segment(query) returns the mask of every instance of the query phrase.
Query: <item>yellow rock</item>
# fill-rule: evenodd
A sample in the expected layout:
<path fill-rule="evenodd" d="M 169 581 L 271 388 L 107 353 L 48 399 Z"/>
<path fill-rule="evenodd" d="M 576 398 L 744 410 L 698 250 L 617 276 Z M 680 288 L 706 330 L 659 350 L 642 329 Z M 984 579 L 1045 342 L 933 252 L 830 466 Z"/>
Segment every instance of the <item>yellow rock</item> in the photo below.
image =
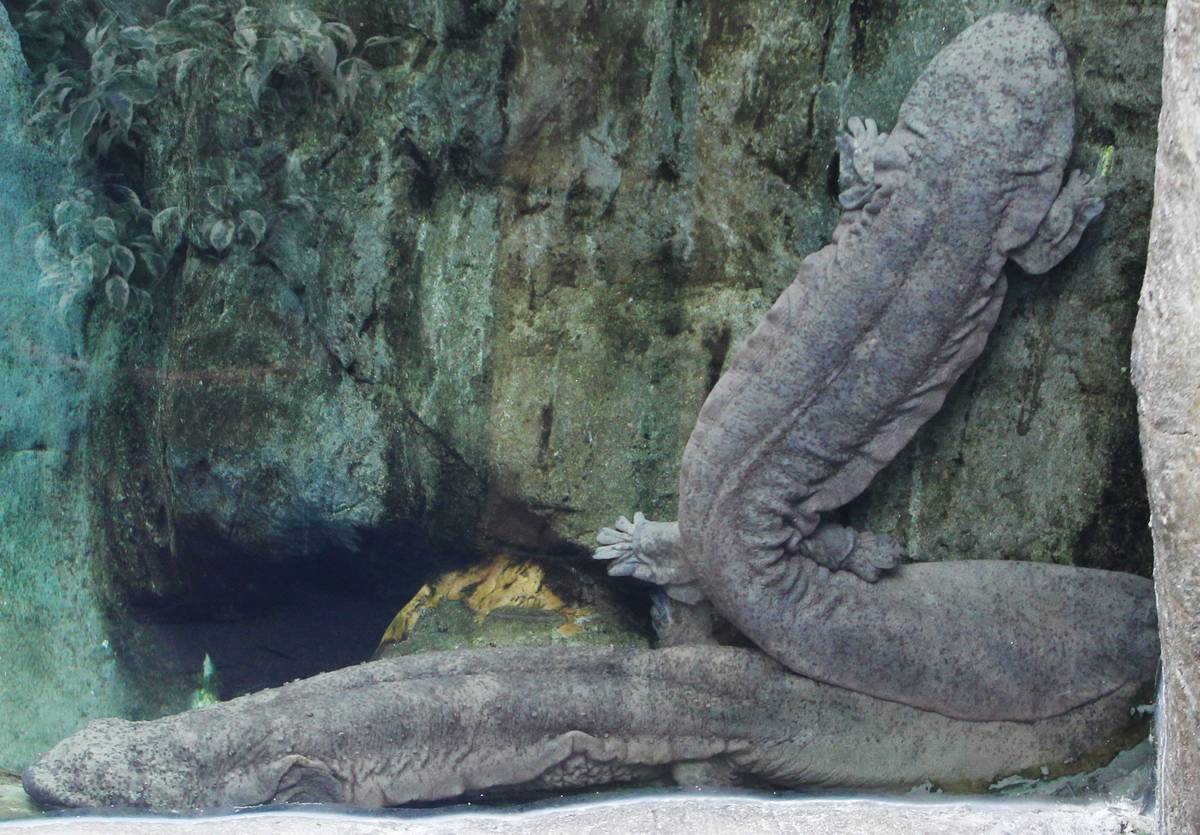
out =
<path fill-rule="evenodd" d="M 376 656 L 398 654 L 402 642 L 411 642 L 403 651 L 416 651 L 419 643 L 428 644 L 423 649 L 513 645 L 544 645 L 550 643 L 604 643 L 641 645 L 647 642 L 611 602 L 599 601 L 599 605 L 572 605 L 553 589 L 546 568 L 536 562 L 499 555 L 487 563 L 444 574 L 433 586 L 424 585 L 395 617 L 382 637 Z M 415 640 L 419 622 L 433 613 L 442 620 L 424 631 L 438 635 L 435 639 Z M 564 574 L 553 581 L 558 585 L 579 584 L 573 591 L 580 593 L 589 581 Z M 595 587 L 583 596 L 598 597 Z"/>

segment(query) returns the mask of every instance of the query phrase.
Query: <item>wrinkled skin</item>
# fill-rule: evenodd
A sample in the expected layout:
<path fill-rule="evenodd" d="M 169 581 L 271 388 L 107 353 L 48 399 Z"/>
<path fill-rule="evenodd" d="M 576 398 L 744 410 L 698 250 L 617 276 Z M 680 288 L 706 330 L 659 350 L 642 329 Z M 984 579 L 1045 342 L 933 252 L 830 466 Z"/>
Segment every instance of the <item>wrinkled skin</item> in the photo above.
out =
<path fill-rule="evenodd" d="M 822 516 L 856 498 L 941 406 L 950 387 L 981 352 L 1005 296 L 1004 264 L 1011 259 L 1030 274 L 1049 270 L 1074 248 L 1087 224 L 1103 208 L 1100 187 L 1078 172 L 1063 180 L 1074 131 L 1073 87 L 1064 46 L 1045 20 L 1029 14 L 1002 12 L 975 23 L 940 53 L 913 86 L 890 135 L 854 118 L 841 142 L 843 216 L 830 245 L 806 258 L 798 275 L 735 355 L 705 402 L 682 459 L 678 525 L 624 520 L 601 532 L 598 558 L 615 560 L 609 572 L 649 579 L 686 604 L 704 600 L 767 653 L 800 675 L 960 719 L 1031 721 L 1064 713 L 1125 685 L 1152 677 L 1159 658 L 1152 586 L 1143 578 L 1080 568 L 995 561 L 902 565 L 899 544 L 827 522 Z"/>
<path fill-rule="evenodd" d="M 324 801 L 375 807 L 456 797 L 466 792 L 507 787 L 511 792 L 562 789 L 671 776 L 686 784 L 907 787 L 926 781 L 989 781 L 1026 768 L 1078 759 L 1089 747 L 1108 743 L 1130 724 L 1132 686 L 1063 717 L 1033 723 L 963 722 L 797 677 L 754 650 L 713 647 L 680 647 L 655 651 L 560 648 L 447 652 L 380 660 L 155 721 L 97 720 L 50 751 L 24 773 L 25 788 L 38 802 L 49 805 L 193 810 L 296 801 Z"/>

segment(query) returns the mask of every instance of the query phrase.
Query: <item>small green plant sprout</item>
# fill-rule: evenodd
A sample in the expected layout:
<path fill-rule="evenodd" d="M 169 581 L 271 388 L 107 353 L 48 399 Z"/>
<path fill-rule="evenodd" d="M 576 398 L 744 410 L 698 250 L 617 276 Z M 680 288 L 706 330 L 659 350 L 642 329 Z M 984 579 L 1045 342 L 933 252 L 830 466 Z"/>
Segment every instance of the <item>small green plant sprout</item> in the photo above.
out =
<path fill-rule="evenodd" d="M 36 261 L 42 272 L 39 286 L 59 289 L 58 314 L 63 322 L 73 303 L 92 297 L 98 287 L 115 311 L 124 312 L 133 296 L 149 301 L 148 293 L 131 284 L 140 259 L 143 271 L 155 278 L 166 268 L 167 257 L 153 236 L 146 233 L 153 218 L 132 190 L 118 186 L 114 191 L 121 199 L 115 200 L 87 189 L 77 189 L 54 206 L 49 220 L 37 236 L 34 247 Z"/>
<path fill-rule="evenodd" d="M 139 26 L 122 26 L 115 13 L 107 12 L 85 34 L 84 45 L 90 57 L 89 67 L 60 67 L 53 63 L 48 66 L 42 88 L 35 101 L 34 122 L 49 123 L 52 132 L 67 151 L 77 156 L 90 149 L 105 157 L 116 143 L 131 145 L 134 132 L 136 108 L 151 101 L 157 92 L 158 65 L 153 56 L 155 45 L 147 30 Z"/>
<path fill-rule="evenodd" d="M 206 653 L 202 663 L 200 672 L 197 678 L 197 688 L 193 693 L 191 699 L 191 708 L 197 708 L 216 704 L 220 701 L 219 694 L 219 679 L 215 665 L 210 656 Z"/>
<path fill-rule="evenodd" d="M 1115 148 L 1113 145 L 1105 145 L 1101 150 L 1100 156 L 1095 171 L 1096 178 L 1107 178 L 1112 170 Z"/>
<path fill-rule="evenodd" d="M 204 191 L 205 207 L 189 214 L 186 220 L 189 241 L 199 249 L 212 251 L 223 256 L 238 240 L 253 249 L 261 243 L 266 234 L 267 224 L 265 215 L 251 205 L 262 201 L 265 187 L 254 165 L 244 160 L 220 157 L 209 161 L 204 171 L 208 184 Z M 175 216 L 169 215 L 166 220 L 173 221 Z"/>

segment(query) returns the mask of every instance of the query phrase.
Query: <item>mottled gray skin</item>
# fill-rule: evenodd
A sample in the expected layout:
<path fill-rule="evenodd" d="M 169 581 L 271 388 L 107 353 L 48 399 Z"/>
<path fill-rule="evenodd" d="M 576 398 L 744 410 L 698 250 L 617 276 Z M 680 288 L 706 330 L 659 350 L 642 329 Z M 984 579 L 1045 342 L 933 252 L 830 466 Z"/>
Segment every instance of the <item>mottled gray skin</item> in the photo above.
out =
<path fill-rule="evenodd" d="M 1010 258 L 1029 273 L 1046 272 L 1074 248 L 1085 226 L 1103 207 L 1099 188 L 1077 171 L 1062 185 L 1074 130 L 1073 86 L 1064 45 L 1045 20 L 1029 14 L 1000 13 L 976 22 L 940 53 L 912 87 L 890 136 L 855 118 L 841 143 L 843 216 L 829 246 L 807 257 L 798 275 L 733 358 L 704 405 L 682 458 L 678 527 L 638 519 L 601 532 L 599 558 L 616 559 L 611 571 L 657 582 L 689 604 L 703 598 L 755 643 L 795 672 L 842 687 L 963 719 L 1028 721 L 1059 715 L 1132 682 L 1152 678 L 1158 655 L 1152 586 L 1142 578 L 1070 567 L 987 561 L 902 565 L 899 545 L 826 522 L 821 517 L 853 500 L 941 406 L 948 390 L 980 353 L 999 312 L 1006 284 L 1002 268 Z"/>
<path fill-rule="evenodd" d="M 1031 723 L 963 722 L 803 679 L 755 651 L 714 647 L 683 647 L 653 651 L 561 648 L 446 652 L 377 661 L 155 721 L 99 720 L 62 742 L 25 771 L 24 786 L 38 803 L 68 806 L 195 810 L 296 801 L 338 802 L 373 807 L 450 798 L 485 789 L 536 790 L 582 787 L 674 774 L 684 784 L 906 787 L 927 781 L 986 781 L 1023 769 L 1073 760 L 1130 725 L 1131 686 L 1062 717 Z"/>

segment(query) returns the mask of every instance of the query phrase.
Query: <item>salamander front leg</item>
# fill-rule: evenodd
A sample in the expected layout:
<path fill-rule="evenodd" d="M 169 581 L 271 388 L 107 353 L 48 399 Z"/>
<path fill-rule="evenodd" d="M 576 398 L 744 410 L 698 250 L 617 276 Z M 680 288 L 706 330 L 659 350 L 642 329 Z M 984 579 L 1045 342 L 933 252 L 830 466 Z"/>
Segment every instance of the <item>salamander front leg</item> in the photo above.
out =
<path fill-rule="evenodd" d="M 887 140 L 887 133 L 879 133 L 875 120 L 852 117 L 847 121 L 847 132 L 836 137 L 839 154 L 839 202 L 845 210 L 859 209 L 866 204 L 877 187 L 875 175 L 875 155 Z"/>
<path fill-rule="evenodd" d="M 874 583 L 885 573 L 897 567 L 905 556 L 905 550 L 901 544 L 887 537 L 867 532 L 862 532 L 828 522 L 821 522 L 810 535 L 789 544 L 789 550 L 793 550 L 798 556 L 805 557 L 833 571 L 849 571 L 867 582 Z"/>
<path fill-rule="evenodd" d="M 659 586 L 674 599 L 693 605 L 704 599 L 691 568 L 675 550 L 679 535 L 678 522 L 655 522 L 647 520 L 643 514 L 636 513 L 632 522 L 622 515 L 611 528 L 602 528 L 597 535 L 598 548 L 593 555 L 595 559 L 612 561 L 608 568 L 609 576 L 630 576 Z"/>
<path fill-rule="evenodd" d="M 1104 208 L 1104 181 L 1092 178 L 1076 169 L 1072 173 L 1039 226 L 1033 238 L 1021 248 L 1009 253 L 1009 257 L 1029 274 L 1041 274 L 1051 269 L 1075 248 L 1085 228 Z"/>

